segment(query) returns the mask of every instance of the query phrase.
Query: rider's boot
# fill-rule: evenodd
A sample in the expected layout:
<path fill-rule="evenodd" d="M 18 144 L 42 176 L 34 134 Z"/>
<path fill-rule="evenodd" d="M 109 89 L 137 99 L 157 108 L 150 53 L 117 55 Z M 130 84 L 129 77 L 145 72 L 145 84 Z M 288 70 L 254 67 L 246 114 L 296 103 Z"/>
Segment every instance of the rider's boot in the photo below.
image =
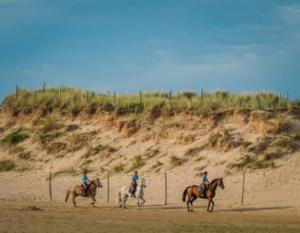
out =
<path fill-rule="evenodd" d="M 135 192 L 133 190 L 131 193 L 131 197 L 133 198 L 137 197 L 135 195 Z"/>

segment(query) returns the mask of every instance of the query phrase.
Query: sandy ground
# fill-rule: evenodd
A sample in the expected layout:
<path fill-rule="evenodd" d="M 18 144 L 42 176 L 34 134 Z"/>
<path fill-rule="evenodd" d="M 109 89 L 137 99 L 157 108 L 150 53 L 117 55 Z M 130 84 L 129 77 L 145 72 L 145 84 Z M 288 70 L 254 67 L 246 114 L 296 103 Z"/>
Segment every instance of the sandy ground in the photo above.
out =
<path fill-rule="evenodd" d="M 196 156 L 183 165 L 175 168 L 170 168 L 170 157 L 174 155 L 183 156 L 187 150 L 201 146 L 207 138 L 200 129 L 195 134 L 200 135 L 196 141 L 187 145 L 182 145 L 174 132 L 169 133 L 175 140 L 167 141 L 162 138 L 158 144 L 153 140 L 148 140 L 135 142 L 134 138 L 124 138 L 116 131 L 105 131 L 100 124 L 96 126 L 102 131 L 87 146 L 73 154 L 69 153 L 60 158 L 41 150 L 40 145 L 30 140 L 24 142 L 19 145 L 32 152 L 34 156 L 33 162 L 26 161 L 25 165 L 33 165 L 33 169 L 22 172 L 0 172 L 0 232 L 52 232 L 161 232 L 289 232 L 300 232 L 300 154 L 299 150 L 278 161 L 276 169 L 257 170 L 246 173 L 244 203 L 241 207 L 242 179 L 242 172 L 234 171 L 232 175 L 227 175 L 224 169 L 227 163 L 231 162 L 243 155 L 238 148 L 225 152 L 221 150 L 203 150 Z M 82 156 L 90 146 L 109 144 L 120 149 L 109 158 L 101 160 L 95 158 L 92 164 L 93 173 L 89 174 L 91 178 L 100 177 L 103 187 L 97 191 L 97 209 L 90 208 L 90 200 L 78 198 L 78 208 L 74 209 L 71 202 L 64 204 L 65 192 L 67 188 L 80 182 L 80 175 L 74 177 L 69 175 L 54 177 L 52 181 L 53 202 L 49 205 L 49 168 L 53 165 L 53 173 L 73 167 L 79 167 L 82 161 Z M 108 203 L 108 183 L 106 173 L 101 173 L 101 168 L 112 167 L 122 162 L 127 168 L 131 165 L 133 156 L 139 154 L 146 154 L 149 148 L 159 149 L 159 153 L 156 157 L 146 160 L 147 164 L 138 171 L 146 180 L 145 198 L 146 202 L 145 210 L 136 211 L 134 199 L 129 201 L 131 208 L 127 210 L 120 210 L 114 206 L 118 191 L 123 186 L 129 184 L 131 174 L 111 174 Z M 188 214 L 182 201 L 182 193 L 186 185 L 200 184 L 200 177 L 195 175 L 204 169 L 208 170 L 210 179 L 224 176 L 225 190 L 217 189 L 215 212 L 209 215 L 205 210 L 207 202 L 197 200 L 195 213 Z M 223 126 L 234 128 L 248 140 L 254 142 L 258 135 L 250 131 L 248 126 L 235 123 Z M 6 148 L 1 148 L 0 153 L 0 159 L 14 159 L 18 163 L 22 163 Z M 149 168 L 159 160 L 164 164 L 160 172 L 156 173 Z M 167 174 L 168 207 L 163 206 L 165 198 L 165 170 Z M 81 126 L 81 130 L 89 131 L 97 127 L 89 124 Z M 35 205 L 38 209 L 30 208 Z M 139 141 L 144 138 L 140 135 Z"/>
<path fill-rule="evenodd" d="M 119 232 L 219 232 L 268 232 L 277 233 L 300 232 L 300 209 L 284 207 L 272 208 L 220 208 L 211 214 L 206 212 L 202 206 L 196 208 L 193 213 L 188 213 L 183 207 L 166 206 L 149 206 L 139 210 L 133 207 L 129 207 L 129 209 L 121 209 L 110 206 L 100 206 L 93 208 L 87 205 L 76 208 L 54 202 L 50 203 L 36 202 L 2 202 L 0 204 L 0 232 L 7 233 L 21 232 L 28 233 L 42 232 L 46 233 L 71 232 L 108 232 L 112 233 Z"/>
<path fill-rule="evenodd" d="M 258 171 L 250 173 L 246 173 L 244 202 L 245 206 L 259 208 L 285 206 L 296 207 L 300 207 L 300 163 L 299 154 L 296 154 L 292 160 L 285 166 L 275 169 L 264 171 Z M 0 200 L 5 201 L 49 201 L 49 172 L 15 172 L 8 172 L 0 173 L 0 183 L 1 187 L 6 187 L 0 189 Z M 242 180 L 242 172 L 228 176 L 224 176 L 225 190 L 217 189 L 217 195 L 215 199 L 216 207 L 229 208 L 236 208 L 241 206 Z M 182 206 L 182 193 L 187 185 L 199 184 L 199 178 L 190 175 L 189 171 L 179 170 L 167 171 L 167 181 L 168 203 L 173 205 Z M 143 176 L 146 181 L 145 198 L 148 205 L 159 205 L 164 203 L 165 193 L 165 173 L 153 174 L 154 173 Z M 53 200 L 57 202 L 64 202 L 66 189 L 72 185 L 80 183 L 80 175 L 76 176 L 61 176 L 53 178 L 52 185 Z M 123 174 L 121 175 L 111 175 L 109 194 L 110 204 L 114 204 L 118 194 L 118 190 L 125 185 L 128 185 L 130 180 L 130 174 Z M 102 204 L 107 204 L 107 188 L 108 186 L 106 174 L 98 174 L 104 187 L 98 190 L 97 195 L 97 203 Z M 92 173 L 89 177 L 93 178 L 98 175 Z M 211 177 L 216 177 L 212 170 Z M 289 170 L 286 172 L 287 166 Z M 204 202 L 197 200 L 197 202 Z"/>

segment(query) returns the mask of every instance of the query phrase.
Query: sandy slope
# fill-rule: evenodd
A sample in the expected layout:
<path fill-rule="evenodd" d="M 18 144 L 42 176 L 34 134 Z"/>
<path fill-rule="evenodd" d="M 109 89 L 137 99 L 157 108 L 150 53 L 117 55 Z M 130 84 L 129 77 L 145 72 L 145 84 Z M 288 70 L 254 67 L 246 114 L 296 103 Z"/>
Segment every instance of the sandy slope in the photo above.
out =
<path fill-rule="evenodd" d="M 41 201 L 48 200 L 48 178 L 50 169 L 54 175 L 58 172 L 65 173 L 54 177 L 53 182 L 53 198 L 57 201 L 63 201 L 66 187 L 80 182 L 80 174 L 70 174 L 70 170 L 79 171 L 84 163 L 91 170 L 90 177 L 101 177 L 104 188 L 98 192 L 98 202 L 104 204 L 107 198 L 107 190 L 106 169 L 111 170 L 110 191 L 110 202 L 114 202 L 118 190 L 121 186 L 129 184 L 130 170 L 134 164 L 136 155 L 140 155 L 145 164 L 137 169 L 147 182 L 146 197 L 148 205 L 162 204 L 164 200 L 164 173 L 168 174 L 168 202 L 177 205 L 183 205 L 181 201 L 182 190 L 189 184 L 199 184 L 199 174 L 204 170 L 208 170 L 210 178 L 224 177 L 226 190 L 219 190 L 216 200 L 217 206 L 230 208 L 240 206 L 241 199 L 242 171 L 236 170 L 227 170 L 229 165 L 245 155 L 245 147 L 241 145 L 227 148 L 228 145 L 209 146 L 209 138 L 212 133 L 221 132 L 228 129 L 233 137 L 254 145 L 259 138 L 272 134 L 272 120 L 266 120 L 263 112 L 250 113 L 241 111 L 231 111 L 224 113 L 204 116 L 199 116 L 192 114 L 178 114 L 174 116 L 164 116 L 150 121 L 146 120 L 141 121 L 137 131 L 132 133 L 132 128 L 120 127 L 123 121 L 128 123 L 131 117 L 117 117 L 103 114 L 92 118 L 82 116 L 75 119 L 59 118 L 66 125 L 75 124 L 80 127 L 74 131 L 69 132 L 62 129 L 63 134 L 42 145 L 37 138 L 38 127 L 33 125 L 32 121 L 35 117 L 25 116 L 14 119 L 2 113 L 0 120 L 0 125 L 3 137 L 19 127 L 27 128 L 30 132 L 30 138 L 17 145 L 26 151 L 30 151 L 32 157 L 28 160 L 19 159 L 18 154 L 13 152 L 11 147 L 0 146 L 0 160 L 13 159 L 19 167 L 31 168 L 22 172 L 13 171 L 0 173 L 0 185 L 5 188 L 0 189 L 0 200 L 32 200 Z M 287 154 L 276 161 L 277 168 L 271 168 L 255 170 L 246 170 L 245 205 L 252 207 L 272 207 L 285 206 L 300 207 L 300 153 L 299 147 L 292 153 Z M 79 149 L 74 150 L 71 142 L 73 135 L 86 134 L 88 138 Z M 104 149 L 85 159 L 88 150 L 98 145 L 111 146 L 114 150 Z M 58 143 L 66 143 L 66 148 L 50 154 L 46 148 Z M 299 117 L 293 115 L 291 133 L 299 129 Z M 171 161 L 172 156 L 185 160 L 181 166 L 174 166 Z M 114 168 L 119 165 L 123 166 L 124 171 L 120 173 L 114 172 Z M 162 164 L 153 168 L 158 161 Z"/>

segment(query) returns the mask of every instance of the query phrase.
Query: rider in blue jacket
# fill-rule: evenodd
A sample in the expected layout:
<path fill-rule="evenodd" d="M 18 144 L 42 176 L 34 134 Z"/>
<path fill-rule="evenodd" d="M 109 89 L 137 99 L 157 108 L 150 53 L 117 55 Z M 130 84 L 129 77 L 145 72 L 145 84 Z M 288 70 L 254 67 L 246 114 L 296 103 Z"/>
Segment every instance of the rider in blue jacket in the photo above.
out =
<path fill-rule="evenodd" d="M 134 196 L 137 188 L 137 183 L 139 179 L 138 173 L 139 172 L 135 171 L 133 176 L 131 178 L 131 195 Z"/>
<path fill-rule="evenodd" d="M 84 188 L 84 191 L 86 194 L 89 186 L 89 179 L 87 175 L 87 170 L 84 170 L 82 178 L 82 184 Z"/>

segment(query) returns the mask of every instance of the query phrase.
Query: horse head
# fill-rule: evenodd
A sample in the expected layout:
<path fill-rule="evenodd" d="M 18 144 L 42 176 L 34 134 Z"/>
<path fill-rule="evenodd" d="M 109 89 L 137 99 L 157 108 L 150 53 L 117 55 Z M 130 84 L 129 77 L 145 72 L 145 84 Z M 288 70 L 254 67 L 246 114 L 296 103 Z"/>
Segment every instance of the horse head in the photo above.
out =
<path fill-rule="evenodd" d="M 223 178 L 222 177 L 218 179 L 217 182 L 218 186 L 222 187 L 220 188 L 223 189 L 225 188 L 223 181 Z"/>
<path fill-rule="evenodd" d="M 103 187 L 101 182 L 99 178 L 96 178 L 96 183 L 97 187 L 102 188 Z"/>
<path fill-rule="evenodd" d="M 146 183 L 144 178 L 140 178 L 139 185 L 141 187 L 146 188 Z"/>

